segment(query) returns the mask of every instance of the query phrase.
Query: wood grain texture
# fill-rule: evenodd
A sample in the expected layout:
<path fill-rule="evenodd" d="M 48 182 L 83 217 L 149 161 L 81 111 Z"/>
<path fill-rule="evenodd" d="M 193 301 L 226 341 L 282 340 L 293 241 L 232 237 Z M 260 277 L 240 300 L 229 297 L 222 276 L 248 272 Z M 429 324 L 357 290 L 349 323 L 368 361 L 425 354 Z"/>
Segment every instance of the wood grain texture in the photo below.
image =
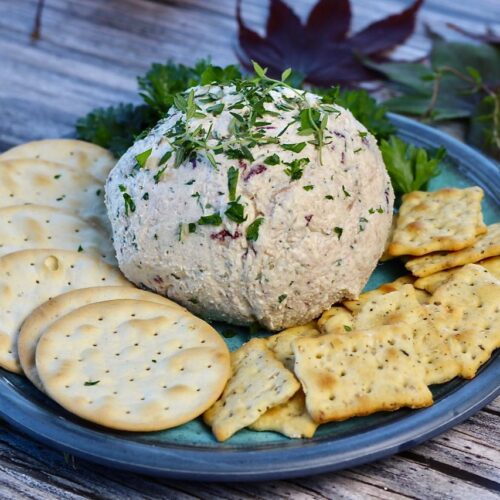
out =
<path fill-rule="evenodd" d="M 188 64 L 210 54 L 216 64 L 236 63 L 234 52 L 236 25 L 234 18 L 235 0 L 47 0 L 43 14 L 41 39 L 33 44 L 30 39 L 36 8 L 36 0 L 0 0 L 0 151 L 23 141 L 47 137 L 58 137 L 72 132 L 75 120 L 93 108 L 137 99 L 135 78 L 153 62 L 171 58 Z M 481 412 L 445 434 L 400 455 L 351 470 L 289 481 L 278 481 L 253 484 L 202 484 L 161 480 L 113 470 L 64 455 L 36 443 L 0 423 L 0 498 L 53 498 L 62 499 L 95 498 L 125 499 L 172 498 L 242 499 L 246 498 L 341 499 L 372 498 L 481 499 L 500 498 L 500 397 Z M 430 46 L 424 34 L 424 22 L 431 24 L 433 29 L 455 38 L 461 38 L 446 29 L 445 23 L 450 21 L 477 32 L 483 31 L 486 24 L 499 29 L 500 5 L 499 0 L 478 0 L 474 2 L 458 2 L 454 0 L 427 0 L 416 33 L 394 56 L 404 59 L 422 57 Z M 399 10 L 409 4 L 409 0 L 353 0 L 354 31 L 377 18 Z M 252 28 L 262 29 L 266 12 L 267 0 L 244 0 L 244 18 Z M 315 0 L 295 0 L 290 2 L 300 15 L 305 16 Z"/>

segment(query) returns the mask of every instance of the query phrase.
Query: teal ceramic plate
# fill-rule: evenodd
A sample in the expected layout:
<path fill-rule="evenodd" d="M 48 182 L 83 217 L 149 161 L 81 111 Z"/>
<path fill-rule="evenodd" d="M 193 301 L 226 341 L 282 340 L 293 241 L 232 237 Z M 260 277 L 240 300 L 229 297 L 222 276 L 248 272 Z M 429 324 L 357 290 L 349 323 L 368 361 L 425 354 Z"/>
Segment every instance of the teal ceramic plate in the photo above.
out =
<path fill-rule="evenodd" d="M 432 407 L 415 411 L 401 410 L 321 426 L 313 440 L 290 440 L 272 432 L 241 431 L 225 443 L 217 443 L 202 422 L 197 420 L 175 429 L 152 433 L 124 433 L 111 431 L 87 423 L 66 412 L 35 389 L 22 377 L 0 370 L 0 415 L 18 429 L 51 446 L 92 461 L 118 468 L 154 475 L 181 479 L 222 481 L 275 479 L 305 475 L 354 466 L 395 453 L 413 446 L 442 432 L 476 412 L 500 393 L 500 356 L 498 351 L 472 381 L 457 380 L 432 388 L 436 401 Z M 447 186 L 464 187 L 477 184 L 487 192 L 483 207 L 486 224 L 500 220 L 500 171 L 498 166 L 460 142 L 436 130 L 399 116 L 391 116 L 402 138 L 416 144 L 431 147 L 445 146 L 449 153 L 440 175 L 430 183 L 431 190 Z M 403 274 L 403 268 L 390 262 L 377 267 L 366 288 L 374 288 Z M 225 337 L 232 350 L 250 338 L 247 330 L 218 323 L 217 328 Z"/>

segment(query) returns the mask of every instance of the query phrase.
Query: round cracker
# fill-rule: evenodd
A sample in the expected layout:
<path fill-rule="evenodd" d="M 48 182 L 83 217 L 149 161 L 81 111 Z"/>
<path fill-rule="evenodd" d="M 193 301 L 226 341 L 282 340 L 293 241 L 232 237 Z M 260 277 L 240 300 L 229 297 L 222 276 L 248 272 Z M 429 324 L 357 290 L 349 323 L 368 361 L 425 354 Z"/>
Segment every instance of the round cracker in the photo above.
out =
<path fill-rule="evenodd" d="M 8 160 L 0 162 L 0 207 L 25 204 L 38 204 L 66 210 L 85 218 L 91 218 L 99 221 L 107 227 L 109 223 L 104 203 L 104 191 L 102 183 L 90 174 L 84 171 L 78 171 L 67 168 L 63 165 L 36 159 L 27 159 L 25 160 Z"/>
<path fill-rule="evenodd" d="M 156 431 L 180 425 L 197 417 L 213 404 L 221 394 L 230 374 L 230 361 L 228 348 L 219 334 L 208 324 L 189 313 L 160 304 L 131 300 L 116 300 L 84 306 L 61 318 L 48 327 L 40 339 L 36 352 L 36 362 L 40 377 L 48 395 L 69 411 L 94 423 L 115 429 L 130 431 Z"/>
<path fill-rule="evenodd" d="M 18 159 L 39 159 L 63 164 L 75 170 L 87 172 L 91 174 L 103 183 L 116 162 L 112 155 L 105 149 L 94 144 L 78 140 L 70 139 L 49 139 L 45 140 L 33 141 L 12 148 L 0 155 L 0 161 Z"/>
<path fill-rule="evenodd" d="M 132 299 L 158 303 L 181 310 L 186 311 L 183 307 L 168 299 L 157 294 L 141 290 L 128 286 L 102 286 L 72 290 L 56 297 L 46 302 L 34 310 L 24 321 L 21 327 L 17 342 L 18 355 L 23 372 L 28 378 L 39 390 L 44 391 L 43 386 L 36 370 L 35 357 L 36 347 L 39 339 L 46 328 L 58 319 L 79 308 L 89 304 L 118 299 Z"/>
<path fill-rule="evenodd" d="M 132 286 L 123 276 L 119 270 L 98 258 L 79 252 L 51 249 L 43 250 L 27 250 L 11 253 L 0 258 L 0 302 L 3 306 L 0 310 L 0 366 L 12 372 L 21 373 L 16 347 L 19 330 L 22 323 L 32 310 L 51 298 L 73 289 L 86 287 L 111 285 Z"/>
<path fill-rule="evenodd" d="M 89 253 L 102 258 L 112 264 L 116 264 L 115 252 L 110 239 L 103 230 L 92 225 L 77 216 L 59 209 L 40 205 L 17 205 L 9 207 L 0 208 L 0 256 L 16 251 L 28 249 L 55 248 Z"/>

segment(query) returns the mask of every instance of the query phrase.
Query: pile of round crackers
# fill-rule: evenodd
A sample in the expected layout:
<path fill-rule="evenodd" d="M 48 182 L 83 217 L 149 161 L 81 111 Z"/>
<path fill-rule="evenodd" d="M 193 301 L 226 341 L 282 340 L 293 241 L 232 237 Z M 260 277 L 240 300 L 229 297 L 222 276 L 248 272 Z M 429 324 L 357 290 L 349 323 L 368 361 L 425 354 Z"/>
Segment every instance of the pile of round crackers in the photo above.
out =
<path fill-rule="evenodd" d="M 472 378 L 500 345 L 500 223 L 484 226 L 481 208 L 482 190 L 475 187 L 464 189 L 445 189 L 434 192 L 414 192 L 404 196 L 384 258 L 402 257 L 410 274 L 327 310 L 317 322 L 289 329 L 265 339 L 253 339 L 230 355 L 233 373 L 220 400 L 204 414 L 205 422 L 210 425 L 217 439 L 223 441 L 242 428 L 275 431 L 290 437 L 312 437 L 320 424 L 404 407 L 419 408 L 431 405 L 434 399 L 428 386 L 444 383 L 456 377 Z"/>
<path fill-rule="evenodd" d="M 200 415 L 218 399 L 229 377 L 230 369 L 229 353 L 224 341 L 213 328 L 170 300 L 136 288 L 126 280 L 117 267 L 103 199 L 105 179 L 115 162 L 108 152 L 96 145 L 74 140 L 47 140 L 29 143 L 12 149 L 0 156 L 0 292 L 2 307 L 0 313 L 0 367 L 16 373 L 23 373 L 42 391 L 72 413 L 101 425 L 127 431 L 153 431 L 180 425 Z"/>
<path fill-rule="evenodd" d="M 201 415 L 219 441 L 224 441 L 244 427 L 257 431 L 274 431 L 293 438 L 312 437 L 320 424 L 404 407 L 417 408 L 432 405 L 433 399 L 429 386 L 444 383 L 458 376 L 471 379 L 500 345 L 500 223 L 485 226 L 481 211 L 482 189 L 472 188 L 410 193 L 404 197 L 383 259 L 402 257 L 410 274 L 330 309 L 316 321 L 264 338 L 254 338 L 230 354 L 224 340 L 212 327 L 169 299 L 135 288 L 118 270 L 103 199 L 105 179 L 115 162 L 109 153 L 98 146 L 75 140 L 47 140 L 25 144 L 0 155 L 0 293 L 1 298 L 0 367 L 25 375 L 34 385 L 72 413 L 100 425 L 127 431 L 155 431 L 183 424 Z"/>

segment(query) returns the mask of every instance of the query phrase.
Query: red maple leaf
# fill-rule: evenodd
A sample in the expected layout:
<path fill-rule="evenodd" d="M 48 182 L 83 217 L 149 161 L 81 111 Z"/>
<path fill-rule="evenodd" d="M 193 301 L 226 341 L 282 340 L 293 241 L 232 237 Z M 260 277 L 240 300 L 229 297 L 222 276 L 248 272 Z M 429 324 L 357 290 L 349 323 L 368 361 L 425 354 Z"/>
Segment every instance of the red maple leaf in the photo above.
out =
<path fill-rule="evenodd" d="M 405 41 L 413 33 L 417 13 L 424 0 L 416 0 L 410 7 L 398 14 L 392 15 L 371 24 L 355 34 L 350 34 L 351 10 L 349 0 L 319 0 L 310 12 L 304 25 L 290 7 L 281 0 L 271 0 L 265 36 L 263 37 L 248 28 L 243 21 L 241 13 L 241 0 L 237 1 L 237 20 L 239 28 L 239 42 L 241 50 L 238 56 L 244 66 L 250 68 L 252 59 L 267 68 L 270 76 L 277 77 L 287 68 L 291 68 L 304 76 L 305 81 L 318 86 L 328 86 L 336 84 L 349 85 L 362 81 L 377 78 L 377 74 L 364 66 L 360 60 L 364 57 L 383 59 L 387 53 Z"/>

